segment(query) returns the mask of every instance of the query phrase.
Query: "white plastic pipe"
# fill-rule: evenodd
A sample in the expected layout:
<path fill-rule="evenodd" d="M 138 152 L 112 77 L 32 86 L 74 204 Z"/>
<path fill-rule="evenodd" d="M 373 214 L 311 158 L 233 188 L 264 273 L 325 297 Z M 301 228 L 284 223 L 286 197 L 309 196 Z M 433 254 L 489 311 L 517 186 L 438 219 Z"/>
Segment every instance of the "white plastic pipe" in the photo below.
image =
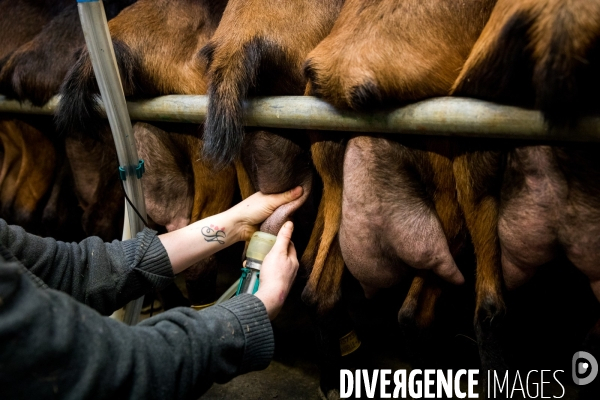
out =
<path fill-rule="evenodd" d="M 147 218 L 141 181 L 136 173 L 139 160 L 131 123 L 120 78 L 102 1 L 96 0 L 78 0 L 78 9 L 85 40 L 113 136 L 120 166 L 124 171 L 125 180 L 124 185 L 127 195 L 143 218 Z M 130 205 L 126 203 L 126 215 L 124 233 L 123 240 L 131 238 L 125 236 L 128 231 L 132 237 L 144 228 L 144 224 Z M 124 323 L 131 325 L 136 324 L 139 320 L 143 301 L 143 297 L 129 303 L 125 308 Z M 115 174 L 119 172 L 115 169 Z"/>
<path fill-rule="evenodd" d="M 239 280 L 236 280 L 219 298 L 215 303 L 215 305 L 221 304 L 223 302 L 227 300 L 228 300 L 234 296 L 237 290 L 239 284 Z"/>

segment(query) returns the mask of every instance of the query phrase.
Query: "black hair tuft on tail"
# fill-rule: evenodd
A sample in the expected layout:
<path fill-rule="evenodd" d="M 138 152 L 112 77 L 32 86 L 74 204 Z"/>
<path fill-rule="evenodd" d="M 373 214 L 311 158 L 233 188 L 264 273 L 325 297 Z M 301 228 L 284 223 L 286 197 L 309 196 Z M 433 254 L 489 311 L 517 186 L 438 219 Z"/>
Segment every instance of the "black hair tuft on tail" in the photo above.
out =
<path fill-rule="evenodd" d="M 103 116 L 101 107 L 97 104 L 100 98 L 98 86 L 88 52 L 84 49 L 74 65 L 70 70 L 60 89 L 61 100 L 55 114 L 55 121 L 58 132 L 65 134 L 83 135 L 94 138 L 98 138 L 100 130 L 107 123 Z M 113 40 L 113 45 L 123 88 L 126 95 L 135 93 L 136 84 L 134 77 L 140 68 L 140 63 L 126 44 L 117 40 Z"/>

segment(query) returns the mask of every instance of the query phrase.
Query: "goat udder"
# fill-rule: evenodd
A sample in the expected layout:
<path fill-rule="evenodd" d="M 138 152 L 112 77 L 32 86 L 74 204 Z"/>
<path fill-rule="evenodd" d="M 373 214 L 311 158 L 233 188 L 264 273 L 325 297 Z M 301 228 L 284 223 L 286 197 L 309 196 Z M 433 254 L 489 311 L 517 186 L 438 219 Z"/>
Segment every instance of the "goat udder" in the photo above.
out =
<path fill-rule="evenodd" d="M 291 217 L 295 211 L 299 209 L 304 203 L 310 194 L 312 184 L 310 178 L 307 181 L 301 184 L 303 192 L 302 196 L 291 202 L 278 207 L 260 226 L 260 231 L 272 234 L 276 236 L 284 223 L 291 219 Z"/>

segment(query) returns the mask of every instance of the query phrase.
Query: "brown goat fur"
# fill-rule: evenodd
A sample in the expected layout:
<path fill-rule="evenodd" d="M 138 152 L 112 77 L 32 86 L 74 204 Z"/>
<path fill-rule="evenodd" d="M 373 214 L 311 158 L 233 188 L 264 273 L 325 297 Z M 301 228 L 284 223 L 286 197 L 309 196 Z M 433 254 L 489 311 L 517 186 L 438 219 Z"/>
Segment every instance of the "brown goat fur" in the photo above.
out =
<path fill-rule="evenodd" d="M 502 275 L 498 228 L 498 219 L 505 153 L 507 152 L 498 150 L 488 150 L 478 146 L 465 146 L 466 150 L 455 158 L 452 166 L 456 182 L 457 195 L 474 248 L 476 259 L 476 280 L 475 284 L 476 304 L 474 321 L 481 361 L 484 368 L 501 370 L 506 367 L 503 356 L 495 351 L 499 341 L 496 330 L 500 325 L 505 312 L 505 306 L 502 295 Z"/>
<path fill-rule="evenodd" d="M 126 8 L 116 17 L 109 22 L 109 27 L 125 95 L 142 97 L 172 94 L 206 94 L 206 82 L 204 65 L 199 61 L 197 54 L 200 48 L 205 45 L 218 25 L 225 2 L 219 2 L 180 0 L 175 1 L 157 0 L 141 0 Z M 56 120 L 60 130 L 74 132 L 86 132 L 86 135 L 94 135 L 94 131 L 103 123 L 95 103 L 98 89 L 86 48 L 68 74 L 61 88 L 63 99 L 56 114 Z"/>
<path fill-rule="evenodd" d="M 226 1 L 189 1 L 142 0 L 123 10 L 116 18 L 108 22 L 125 94 L 130 97 L 140 97 L 173 94 L 205 94 L 207 89 L 204 64 L 200 62 L 197 53 L 207 42 L 218 26 Z M 219 172 L 212 171 L 209 164 L 198 158 L 203 146 L 196 129 L 188 126 L 138 124 L 134 128 L 141 159 L 145 159 L 147 172 L 143 179 L 148 214 L 153 221 L 169 230 L 181 228 L 189 223 L 223 211 L 231 205 L 236 185 L 236 171 L 231 164 Z M 103 129 L 105 122 L 100 120 L 94 102 L 98 92 L 89 56 L 85 50 L 69 73 L 62 88 L 63 100 L 57 118 L 59 125 L 71 132 L 94 136 L 94 131 Z M 209 283 L 217 277 L 214 257 L 188 269 L 185 274 L 190 300 L 195 305 L 213 301 L 214 289 Z"/>
<path fill-rule="evenodd" d="M 215 173 L 206 162 L 198 158 L 198 149 L 202 147 L 202 141 L 195 136 L 194 128 L 175 126 L 169 126 L 179 128 L 180 132 L 169 132 L 146 123 L 135 123 L 134 128 L 139 156 L 145 160 L 146 172 L 142 180 L 148 216 L 156 223 L 165 226 L 168 231 L 176 230 L 196 221 L 224 211 L 232 205 L 236 184 L 236 171 L 232 165 Z M 184 273 L 188 290 L 188 296 L 192 305 L 200 305 L 212 302 L 214 298 L 214 282 L 217 270 L 214 256 L 189 267 Z"/>
<path fill-rule="evenodd" d="M 0 67 L 4 59 L 20 46 L 32 39 L 41 31 L 44 26 L 66 6 L 73 3 L 67 0 L 46 1 L 37 3 L 18 0 L 3 0 L 0 4 L 0 33 L 2 33 L 2 41 L 0 41 Z"/>
<path fill-rule="evenodd" d="M 232 161 L 239 156 L 244 135 L 243 122 L 243 102 L 249 94 L 258 95 L 299 95 L 303 93 L 306 83 L 302 73 L 302 64 L 307 54 L 329 32 L 341 5 L 342 0 L 329 0 L 318 2 L 303 0 L 284 2 L 269 0 L 230 0 L 225 9 L 220 25 L 202 53 L 208 65 L 209 81 L 209 101 L 205 132 L 204 156 L 218 165 L 222 165 Z"/>
<path fill-rule="evenodd" d="M 399 1 L 390 0 L 362 2 L 352 0 L 346 2 L 330 35 L 309 54 L 304 71 L 309 80 L 309 93 L 320 96 L 342 108 L 365 109 L 449 94 L 453 84 L 494 7 L 495 0 L 461 2 L 438 0 L 420 2 L 411 0 Z M 501 157 L 476 143 L 458 142 L 442 139 L 401 138 L 397 141 L 381 138 L 368 138 L 353 144 L 352 161 L 345 165 L 343 187 L 330 176 L 340 169 L 318 169 L 325 186 L 324 192 L 342 191 L 344 199 L 340 224 L 349 228 L 362 221 L 350 208 L 381 201 L 380 208 L 398 207 L 398 213 L 407 207 L 396 204 L 407 197 L 421 199 L 427 203 L 441 226 L 452 257 L 459 253 L 469 233 L 475 246 L 477 259 L 477 291 L 478 313 L 475 321 L 480 343 L 493 339 L 481 325 L 502 313 L 500 269 L 500 257 L 496 227 L 499 199 L 498 179 L 501 175 Z M 421 329 L 432 323 L 436 301 L 442 293 L 438 278 L 427 274 L 421 274 L 415 277 L 406 299 L 398 315 L 402 325 L 411 319 Z M 371 271 L 363 270 L 369 261 L 364 260 L 350 268 L 355 277 L 377 286 L 376 271 L 386 276 L 380 267 L 387 258 L 382 250 L 382 260 Z M 361 256 L 352 250 L 352 237 L 360 233 L 351 231 L 340 236 L 345 262 L 352 265 L 352 258 Z M 369 188 L 354 182 L 372 174 L 382 178 L 372 178 Z M 391 188 L 399 173 L 406 174 L 407 183 Z M 337 274 L 335 266 L 330 273 L 326 267 L 312 271 L 316 274 Z M 365 169 L 362 173 L 354 174 L 346 168 L 351 165 L 351 169 Z M 372 168 L 363 168 L 368 159 L 375 163 Z M 493 299 L 493 304 L 484 303 L 488 292 Z M 492 157 L 495 163 L 485 163 L 486 157 Z M 328 188 L 327 183 L 338 185 L 336 189 Z M 385 200 L 392 192 L 397 198 Z M 378 231 L 371 224 L 370 232 Z M 386 248 L 383 238 L 380 248 Z M 370 222 L 378 219 L 366 217 Z"/>
<path fill-rule="evenodd" d="M 478 241 L 474 239 L 475 248 L 485 245 L 488 250 L 479 252 L 477 258 L 497 259 L 501 253 L 502 275 L 490 268 L 477 278 L 477 316 L 488 320 L 491 326 L 494 315 L 502 312 L 505 303 L 497 280 L 503 278 L 507 289 L 512 290 L 526 283 L 541 266 L 549 262 L 560 251 L 589 278 L 593 290 L 600 301 L 598 260 L 600 256 L 600 232 L 597 224 L 600 207 L 598 202 L 600 166 L 597 155 L 597 145 L 560 144 L 552 146 L 513 142 L 506 151 L 502 185 L 498 193 L 477 193 L 477 186 L 464 182 L 464 187 L 475 188 L 470 192 L 464 189 L 464 194 L 475 198 L 473 213 L 472 229 L 482 231 Z M 453 87 L 453 94 L 540 109 L 551 129 L 576 128 L 576 122 L 581 115 L 597 114 L 600 82 L 595 71 L 599 65 L 600 1 L 520 0 L 498 0 L 489 20 Z M 470 164 L 486 164 L 493 169 L 498 163 L 489 153 L 485 158 L 465 157 L 454 168 L 475 170 Z M 497 363 L 502 357 L 502 349 L 493 349 L 487 356 Z M 489 225 L 497 222 L 497 233 L 489 232 Z M 492 246 L 492 240 L 500 241 L 497 246 Z"/>
<path fill-rule="evenodd" d="M 266 194 L 280 193 L 298 186 L 303 187 L 303 194 L 297 199 L 279 207 L 260 225 L 260 230 L 276 235 L 283 224 L 295 214 L 300 217 L 296 219 L 295 234 L 295 243 L 297 247 L 297 251 L 301 252 L 304 246 L 303 239 L 308 236 L 307 230 L 312 230 L 312 204 L 314 171 L 308 151 L 308 140 L 302 131 L 273 129 L 269 131 L 260 130 L 249 131 L 244 144 L 241 160 L 246 170 L 254 188 Z"/>
<path fill-rule="evenodd" d="M 198 52 L 212 36 L 218 26 L 226 1 L 192 1 L 188 0 L 172 1 L 161 0 L 147 1 L 141 0 L 124 10 L 119 16 L 109 23 L 112 39 L 121 43 L 123 56 L 131 59 L 131 65 L 135 69 L 127 71 L 129 87 L 124 88 L 126 95 L 138 95 L 152 96 L 170 94 L 206 94 L 206 82 L 204 66 L 197 57 Z M 147 32 L 153 33 L 149 39 Z M 173 40 L 178 41 L 174 46 Z"/>
<path fill-rule="evenodd" d="M 75 60 L 75 53 L 85 43 L 79 22 L 76 5 L 73 5 L 46 24 L 40 33 L 14 51 L 2 66 L 0 70 L 0 92 L 10 97 L 22 100 L 29 100 L 35 105 L 40 106 L 46 103 L 53 95 L 57 94 L 61 84 L 68 70 Z"/>
<path fill-rule="evenodd" d="M 369 1 L 347 0 L 330 34 L 308 55 L 305 66 L 305 74 L 310 78 L 313 92 L 337 106 L 358 109 L 374 107 L 383 103 L 418 100 L 429 97 L 433 94 L 446 94 L 489 16 L 494 0 L 472 0 L 459 2 L 452 0 L 373 0 Z"/>
<path fill-rule="evenodd" d="M 403 1 L 346 2 L 330 35 L 319 44 L 309 55 L 305 65 L 305 73 L 309 79 L 309 93 L 321 96 L 341 107 L 364 108 L 384 102 L 414 100 L 448 93 L 451 86 L 492 9 L 493 1 L 475 1 L 464 3 L 433 1 L 422 3 Z M 434 172 L 432 180 L 439 193 L 433 197 L 437 214 L 449 241 L 462 231 L 462 216 L 456 198 L 456 191 L 452 168 L 453 153 L 443 149 L 451 144 L 447 141 L 428 141 L 431 148 L 427 157 Z M 341 164 L 334 168 L 318 169 L 325 186 L 323 193 L 341 191 L 341 183 L 327 176 L 340 170 Z M 429 32 L 427 36 L 414 34 L 410 29 L 399 28 L 416 26 Z M 452 248 L 460 247 L 460 240 L 450 243 Z M 336 183 L 337 190 L 327 186 Z M 323 273 L 316 269 L 315 274 Z M 329 208 L 339 207 L 332 204 Z"/>
<path fill-rule="evenodd" d="M 326 134 L 313 130 L 309 135 L 311 142 L 311 152 L 312 160 L 316 170 L 323 180 L 323 190 L 314 227 L 306 249 L 301 260 L 310 275 L 302 296 L 304 302 L 316 306 L 318 312 L 322 314 L 331 309 L 340 298 L 341 281 L 344 269 L 344 261 L 342 257 L 337 236 L 341 219 L 342 191 L 343 178 L 342 173 L 343 160 L 345 149 L 345 135 L 335 138 L 333 133 Z"/>
<path fill-rule="evenodd" d="M 453 94 L 468 96 L 540 109 L 547 120 L 556 125 L 573 122 L 580 115 L 597 112 L 600 103 L 596 94 L 600 88 L 600 80 L 596 71 L 600 61 L 600 44 L 598 40 L 600 33 L 600 2 L 596 0 L 498 0 L 488 22 L 453 87 Z"/>
<path fill-rule="evenodd" d="M 435 309 L 442 290 L 439 280 L 429 274 L 425 274 L 416 276 L 413 280 L 398 315 L 398 320 L 400 324 L 409 324 L 420 330 L 428 328 L 432 325 L 435 318 Z"/>
<path fill-rule="evenodd" d="M 29 100 L 35 105 L 41 106 L 57 93 L 63 80 L 69 69 L 76 60 L 76 53 L 84 44 L 83 33 L 81 29 L 76 2 L 71 2 L 63 8 L 45 24 L 40 26 L 42 30 L 30 40 L 23 44 L 7 56 L 0 64 L 0 93 L 21 101 Z M 132 0 L 104 1 L 107 19 L 111 19 L 124 7 L 132 3 Z M 21 22 L 25 25 L 30 25 L 31 21 L 27 19 Z"/>
<path fill-rule="evenodd" d="M 122 237 L 124 202 L 123 192 L 119 181 L 117 170 L 118 163 L 113 141 L 107 128 L 102 134 L 100 141 L 89 138 L 65 138 L 65 144 L 66 152 L 73 175 L 75 189 L 83 214 L 81 224 L 86 235 L 98 236 L 107 242 Z"/>
<path fill-rule="evenodd" d="M 237 180 L 240 191 L 241 198 L 245 199 L 256 192 L 252 182 L 243 164 L 239 159 L 233 164 L 235 165 L 236 173 Z"/>
<path fill-rule="evenodd" d="M 452 167 L 456 181 L 458 199 L 464 212 L 465 221 L 471 235 L 476 256 L 478 269 L 476 287 L 477 300 L 476 305 L 476 312 L 484 312 L 480 309 L 487 300 L 482 297 L 491 297 L 494 304 L 502 311 L 504 306 L 501 296 L 500 258 L 497 231 L 497 224 L 503 167 L 503 153 L 499 151 L 491 152 L 476 151 L 464 153 L 455 158 Z"/>
<path fill-rule="evenodd" d="M 231 207 L 238 180 L 238 176 L 236 172 L 236 168 L 232 165 L 219 171 L 215 172 L 207 161 L 198 156 L 198 149 L 202 149 L 203 142 L 196 137 L 187 135 L 183 137 L 180 145 L 188 151 L 187 157 L 192 163 L 192 169 L 194 176 L 194 196 L 191 217 L 192 222 L 220 213 Z"/>
<path fill-rule="evenodd" d="M 45 136 L 42 132 L 30 125 L 18 120 L 2 120 L 0 124 L 0 140 L 3 148 L 2 161 L 2 167 L 0 171 L 0 203 L 2 218 L 6 219 L 9 223 L 18 224 L 28 228 L 34 220 L 35 214 L 41 211 L 52 185 L 57 161 L 54 146 Z"/>

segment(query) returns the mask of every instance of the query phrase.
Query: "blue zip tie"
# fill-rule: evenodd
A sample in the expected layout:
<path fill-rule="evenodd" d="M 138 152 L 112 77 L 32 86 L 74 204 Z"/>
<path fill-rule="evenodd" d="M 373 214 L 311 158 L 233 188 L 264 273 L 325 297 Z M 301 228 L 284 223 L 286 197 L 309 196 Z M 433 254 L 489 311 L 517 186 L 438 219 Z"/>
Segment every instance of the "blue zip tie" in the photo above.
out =
<path fill-rule="evenodd" d="M 145 164 L 143 159 L 140 159 L 138 163 L 138 165 L 136 169 L 136 175 L 138 179 L 141 179 L 143 175 L 145 172 Z"/>
<path fill-rule="evenodd" d="M 145 172 L 145 163 L 143 159 L 139 159 L 138 165 L 135 170 L 136 175 L 138 179 L 141 179 L 143 175 Z M 127 177 L 127 173 L 125 169 L 123 167 L 119 166 L 118 168 L 120 180 L 125 181 Z"/>

